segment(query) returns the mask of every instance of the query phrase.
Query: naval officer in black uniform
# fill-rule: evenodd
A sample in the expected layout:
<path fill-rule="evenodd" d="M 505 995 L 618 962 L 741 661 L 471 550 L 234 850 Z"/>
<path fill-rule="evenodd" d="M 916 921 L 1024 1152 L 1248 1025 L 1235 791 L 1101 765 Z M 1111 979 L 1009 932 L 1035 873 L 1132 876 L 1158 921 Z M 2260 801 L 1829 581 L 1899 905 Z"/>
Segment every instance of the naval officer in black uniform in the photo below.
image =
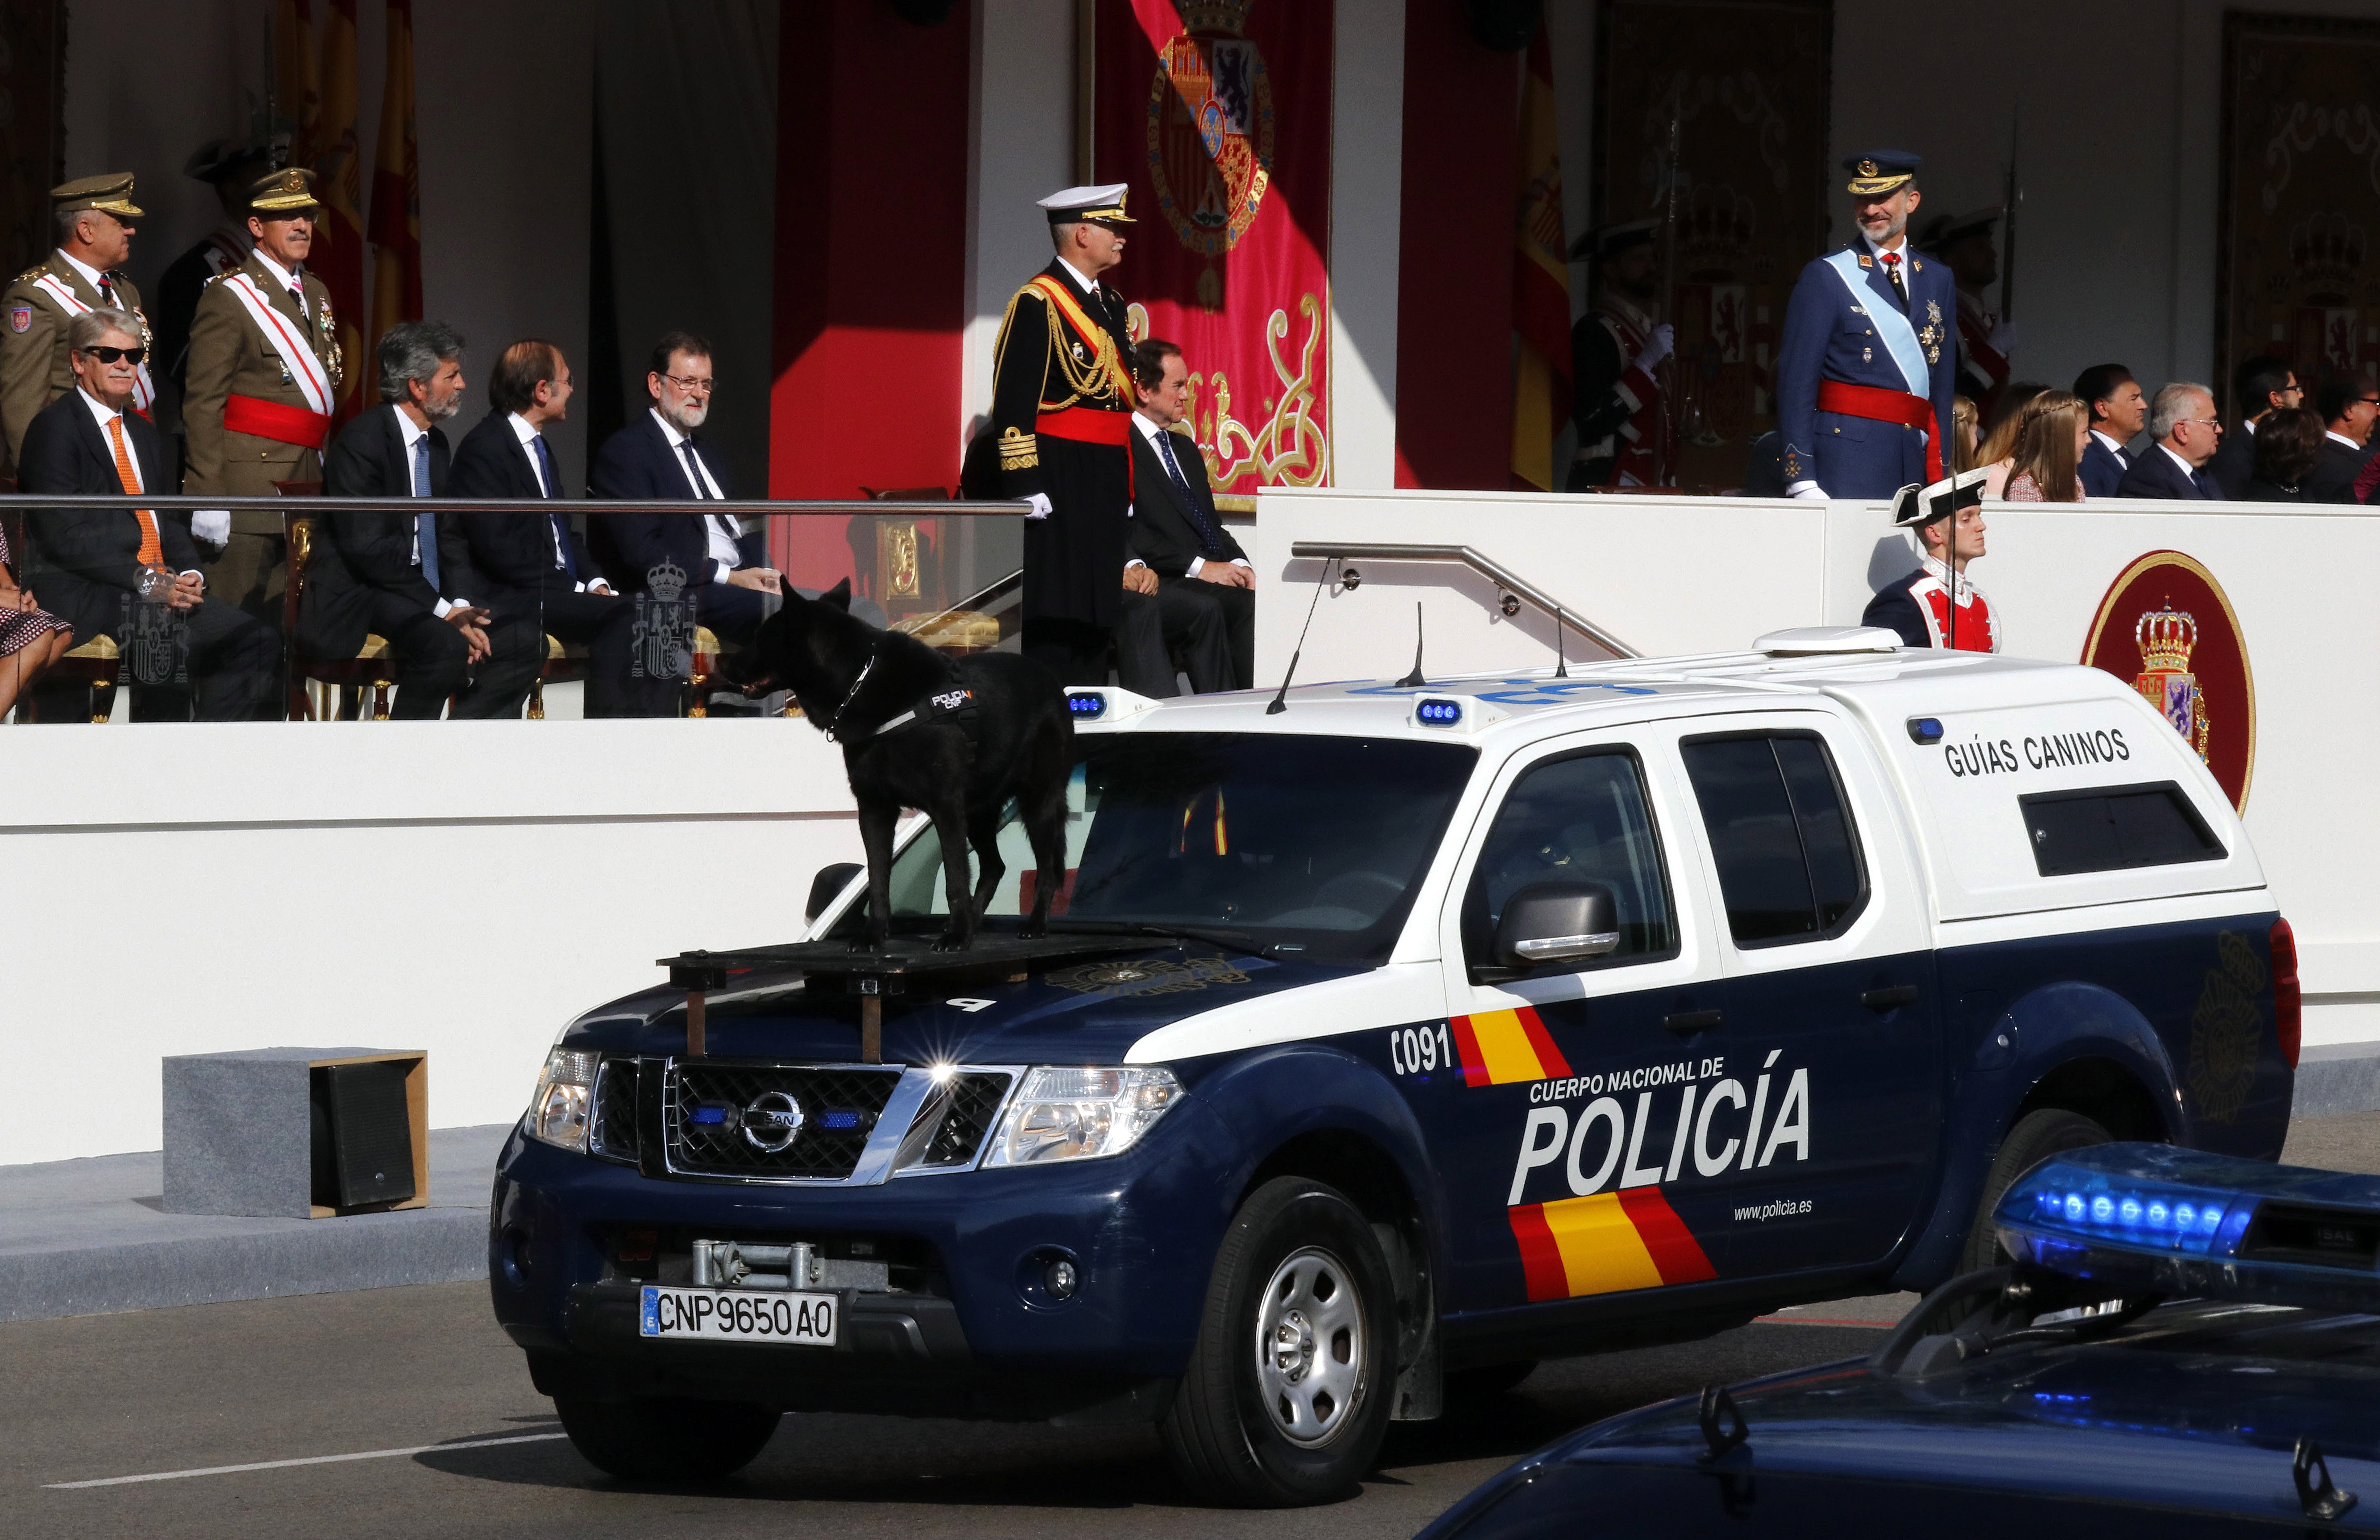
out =
<path fill-rule="evenodd" d="M 1050 224 L 1056 258 L 1012 298 L 997 339 L 994 397 L 990 421 L 979 433 L 994 446 L 998 495 L 1033 503 L 1025 533 L 1024 650 L 1067 685 L 1104 683 L 1111 635 L 1122 611 L 1131 487 L 1130 423 L 1135 403 L 1125 302 L 1100 279 L 1120 261 L 1125 242 L 1125 185 L 1072 188 L 1039 201 Z"/>

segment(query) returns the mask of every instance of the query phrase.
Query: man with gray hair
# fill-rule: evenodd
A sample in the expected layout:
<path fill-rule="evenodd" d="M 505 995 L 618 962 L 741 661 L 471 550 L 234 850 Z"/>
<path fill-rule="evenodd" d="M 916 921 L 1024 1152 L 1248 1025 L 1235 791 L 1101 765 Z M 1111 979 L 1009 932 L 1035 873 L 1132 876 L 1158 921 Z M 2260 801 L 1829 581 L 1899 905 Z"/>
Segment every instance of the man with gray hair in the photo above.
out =
<path fill-rule="evenodd" d="M 316 518 L 317 533 L 303 577 L 297 637 L 301 653 L 319 659 L 351 659 L 370 634 L 385 637 L 398 667 L 393 719 L 435 719 L 454 697 L 455 718 L 502 714 L 540 660 L 542 638 L 530 622 L 495 623 L 487 611 L 443 592 L 441 552 L 460 549 L 453 515 L 434 509 L 399 514 L 334 511 Z M 343 428 L 324 459 L 325 492 L 334 497 L 443 498 L 451 450 L 439 424 L 455 414 L 467 384 L 459 363 L 465 339 L 443 321 L 400 322 L 382 336 L 378 348 L 380 404 Z"/>
<path fill-rule="evenodd" d="M 18 458 L 24 435 L 36 413 L 76 388 L 77 372 L 68 354 L 67 324 L 76 317 L 100 308 L 116 309 L 130 318 L 145 355 L 136 361 L 132 408 L 146 418 L 153 397 L 149 373 L 157 361 L 145 356 L 150 333 L 139 293 L 122 273 L 142 210 L 131 201 L 135 177 L 129 173 L 111 173 L 66 183 L 51 189 L 55 249 L 43 261 L 9 282 L 0 302 L 6 324 L 0 328 L 0 424 L 11 461 Z"/>
<path fill-rule="evenodd" d="M 2223 430 L 2211 391 L 2203 384 L 2182 382 L 2166 384 L 2152 400 L 2147 428 L 2155 445 L 2135 459 L 2115 490 L 2118 497 L 2176 500 L 2222 500 L 2221 489 L 2205 467 L 2216 453 Z"/>

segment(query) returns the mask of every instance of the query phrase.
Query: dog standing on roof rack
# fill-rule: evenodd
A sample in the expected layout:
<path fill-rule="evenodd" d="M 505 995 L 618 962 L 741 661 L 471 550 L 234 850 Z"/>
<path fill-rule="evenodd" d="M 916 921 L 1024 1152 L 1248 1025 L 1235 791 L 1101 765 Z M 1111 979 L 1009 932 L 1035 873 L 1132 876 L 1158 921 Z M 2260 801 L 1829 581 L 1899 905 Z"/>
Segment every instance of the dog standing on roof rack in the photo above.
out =
<path fill-rule="evenodd" d="M 902 808 L 916 807 L 927 813 L 941 843 L 950 922 L 933 945 L 937 951 L 965 950 L 1004 872 L 996 843 L 1008 799 L 1014 797 L 1038 868 L 1034 905 L 1020 935 L 1038 937 L 1063 874 L 1066 790 L 1073 764 L 1073 727 L 1063 691 L 1045 667 L 1018 655 L 986 651 L 952 661 L 909 635 L 879 629 L 851 615 L 848 580 L 814 600 L 789 590 L 783 607 L 761 624 L 753 646 L 731 659 L 724 673 L 749 695 L 788 688 L 812 723 L 842 746 L 867 857 L 869 910 L 863 940 L 854 950 L 882 949 L 889 935 L 892 843 Z M 968 890 L 968 846 L 981 867 L 972 896 Z"/>

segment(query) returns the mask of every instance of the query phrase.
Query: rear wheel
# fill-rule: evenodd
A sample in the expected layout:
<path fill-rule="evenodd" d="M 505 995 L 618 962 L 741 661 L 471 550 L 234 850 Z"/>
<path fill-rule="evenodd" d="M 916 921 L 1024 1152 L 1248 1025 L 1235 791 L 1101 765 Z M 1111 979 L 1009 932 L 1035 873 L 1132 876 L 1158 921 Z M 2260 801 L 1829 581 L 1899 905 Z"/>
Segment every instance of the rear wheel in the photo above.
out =
<path fill-rule="evenodd" d="M 625 1401 L 604 1401 L 556 1396 L 555 1407 L 565 1432 L 581 1455 L 604 1472 L 623 1479 L 648 1481 L 707 1481 L 725 1477 L 749 1463 L 769 1441 L 782 1415 L 779 1412 L 747 1404 L 658 1398 L 633 1398 Z"/>
<path fill-rule="evenodd" d="M 1397 1367 L 1394 1288 L 1373 1230 L 1362 1212 L 1334 1189 L 1305 1178 L 1283 1178 L 1265 1184 L 1241 1207 L 1220 1248 L 1191 1364 L 1160 1429 L 1170 1458 L 1183 1479 L 1209 1500 L 1239 1506 L 1286 1507 L 1326 1501 L 1351 1492 L 1371 1466 L 1385 1434 Z"/>
<path fill-rule="evenodd" d="M 2056 1154 L 2110 1142 L 2111 1135 L 2104 1126 L 2084 1115 L 2059 1109 L 2043 1109 L 2024 1116 L 2010 1130 L 1987 1175 L 1973 1225 L 1958 1270 L 1961 1273 L 2005 1264 L 2011 1259 L 2000 1245 L 1990 1216 L 2010 1186 L 2029 1169 Z"/>

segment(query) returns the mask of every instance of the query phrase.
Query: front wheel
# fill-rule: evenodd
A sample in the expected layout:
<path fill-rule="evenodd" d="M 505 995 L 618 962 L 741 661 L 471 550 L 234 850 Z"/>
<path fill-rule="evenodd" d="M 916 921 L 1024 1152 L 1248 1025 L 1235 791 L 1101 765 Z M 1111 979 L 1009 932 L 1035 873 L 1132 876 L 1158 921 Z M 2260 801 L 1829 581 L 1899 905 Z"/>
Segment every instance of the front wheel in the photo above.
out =
<path fill-rule="evenodd" d="M 769 1441 L 782 1415 L 779 1412 L 753 1405 L 661 1398 L 633 1398 L 625 1401 L 601 1401 L 558 1396 L 553 1401 L 565 1431 L 582 1456 L 608 1473 L 625 1479 L 645 1481 L 712 1481 L 729 1475 L 750 1462 Z"/>
<path fill-rule="evenodd" d="M 1241 1206 L 1219 1251 L 1192 1360 L 1160 1430 L 1175 1471 L 1203 1498 L 1233 1506 L 1288 1507 L 1325 1501 L 1350 1493 L 1371 1466 L 1386 1432 L 1397 1369 L 1394 1290 L 1386 1262 L 1366 1217 L 1338 1192 L 1316 1181 L 1285 1177 L 1267 1183 Z"/>
<path fill-rule="evenodd" d="M 2006 1264 L 2011 1259 L 2000 1245 L 1990 1219 L 2008 1188 L 2023 1173 L 2053 1155 L 2110 1142 L 2112 1136 L 2103 1125 L 2082 1114 L 2059 1109 L 2042 1109 L 2021 1118 L 2010 1130 L 1986 1177 L 1977 1212 L 1958 1271 L 1961 1273 Z"/>

